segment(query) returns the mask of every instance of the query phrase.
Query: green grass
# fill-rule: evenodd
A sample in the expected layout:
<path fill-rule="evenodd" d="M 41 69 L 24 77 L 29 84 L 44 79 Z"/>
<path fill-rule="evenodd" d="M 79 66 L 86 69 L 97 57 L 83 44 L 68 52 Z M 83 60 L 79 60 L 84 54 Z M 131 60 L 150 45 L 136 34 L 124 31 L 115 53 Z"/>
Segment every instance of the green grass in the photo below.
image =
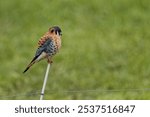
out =
<path fill-rule="evenodd" d="M 81 0 L 26 0 L 6 0 L 4 1 L 0 0 L 0 50 L 1 54 L 0 57 L 0 99 L 39 99 L 39 94 L 31 95 L 31 94 L 41 90 L 43 84 L 43 80 L 47 64 L 46 61 L 42 61 L 32 67 L 26 74 L 21 74 L 34 55 L 37 47 L 37 43 L 40 37 L 47 31 L 50 26 L 57 25 L 61 27 L 63 32 L 62 43 L 62 47 L 59 53 L 54 58 L 54 62 L 51 68 L 46 88 L 46 92 L 45 99 L 150 99 L 150 90 L 131 90 L 134 89 L 146 89 L 150 88 L 150 14 L 149 0 L 91 0 L 93 1 Z M 78 91 L 76 92 L 65 92 L 67 91 Z M 92 91 L 88 92 L 88 90 L 96 90 Z"/>

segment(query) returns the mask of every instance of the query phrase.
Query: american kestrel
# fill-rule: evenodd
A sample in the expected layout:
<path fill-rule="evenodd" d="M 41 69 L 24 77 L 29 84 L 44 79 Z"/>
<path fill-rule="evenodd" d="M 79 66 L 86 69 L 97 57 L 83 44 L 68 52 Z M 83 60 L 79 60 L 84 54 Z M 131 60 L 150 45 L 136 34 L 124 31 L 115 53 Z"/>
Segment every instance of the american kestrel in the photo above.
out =
<path fill-rule="evenodd" d="M 35 63 L 40 61 L 41 60 L 46 58 L 48 62 L 48 63 L 52 63 L 52 59 L 53 55 L 55 55 L 59 50 L 61 46 L 61 39 L 62 33 L 61 29 L 57 26 L 52 26 L 54 27 L 49 28 L 48 32 L 45 33 L 44 36 L 41 37 L 38 43 L 38 48 L 36 52 L 34 57 L 30 63 L 24 71 L 23 73 L 24 73 Z"/>

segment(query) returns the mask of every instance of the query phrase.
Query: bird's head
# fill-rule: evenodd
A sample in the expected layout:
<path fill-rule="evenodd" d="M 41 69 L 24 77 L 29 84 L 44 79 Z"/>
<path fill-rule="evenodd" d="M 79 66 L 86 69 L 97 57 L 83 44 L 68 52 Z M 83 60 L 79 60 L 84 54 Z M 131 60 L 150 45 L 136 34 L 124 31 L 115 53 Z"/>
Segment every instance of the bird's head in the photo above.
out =
<path fill-rule="evenodd" d="M 49 29 L 50 34 L 51 33 L 55 33 L 57 35 L 62 36 L 62 32 L 60 28 L 58 26 L 54 26 L 50 28 Z"/>

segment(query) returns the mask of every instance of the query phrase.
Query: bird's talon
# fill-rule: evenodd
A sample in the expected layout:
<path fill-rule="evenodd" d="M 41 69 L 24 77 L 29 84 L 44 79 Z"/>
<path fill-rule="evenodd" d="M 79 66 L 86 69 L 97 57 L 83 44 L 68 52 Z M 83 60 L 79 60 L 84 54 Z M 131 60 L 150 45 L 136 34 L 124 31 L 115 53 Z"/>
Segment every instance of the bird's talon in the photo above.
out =
<path fill-rule="evenodd" d="M 51 64 L 54 62 L 50 60 L 46 61 Z"/>

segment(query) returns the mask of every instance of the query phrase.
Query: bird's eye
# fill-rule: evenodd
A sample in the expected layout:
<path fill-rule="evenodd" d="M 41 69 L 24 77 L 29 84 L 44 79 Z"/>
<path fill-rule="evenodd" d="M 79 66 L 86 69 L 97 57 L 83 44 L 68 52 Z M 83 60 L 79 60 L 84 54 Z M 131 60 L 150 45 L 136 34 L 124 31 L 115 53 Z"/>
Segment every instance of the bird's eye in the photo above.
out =
<path fill-rule="evenodd" d="M 55 31 L 52 29 L 51 32 L 52 33 Z"/>

